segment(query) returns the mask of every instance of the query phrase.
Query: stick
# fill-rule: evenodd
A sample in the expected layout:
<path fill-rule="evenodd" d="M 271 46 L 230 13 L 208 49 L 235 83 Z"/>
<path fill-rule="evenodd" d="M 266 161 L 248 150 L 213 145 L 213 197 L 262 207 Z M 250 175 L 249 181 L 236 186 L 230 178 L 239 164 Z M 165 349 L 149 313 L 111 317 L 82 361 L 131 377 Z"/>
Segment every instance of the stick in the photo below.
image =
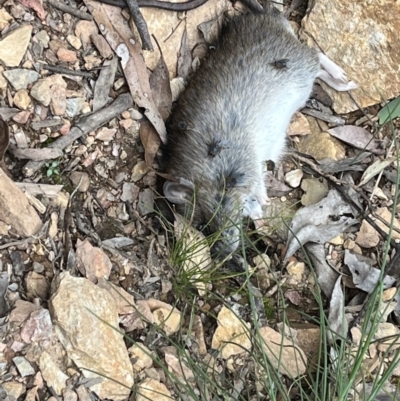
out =
<path fill-rule="evenodd" d="M 64 149 L 76 140 L 94 130 L 95 130 L 131 107 L 133 102 L 131 95 L 127 93 L 124 93 L 117 98 L 111 105 L 87 116 L 84 116 L 70 131 L 68 135 L 61 137 L 47 147 L 51 148 Z M 23 168 L 24 175 L 28 177 L 32 175 L 45 165 L 46 161 L 35 162 L 30 161 Z"/>
<path fill-rule="evenodd" d="M 143 8 L 147 7 L 151 7 L 161 9 L 180 12 L 183 11 L 188 11 L 196 8 L 206 3 L 209 0 L 190 0 L 186 2 L 178 3 L 171 3 L 166 1 L 154 0 L 137 0 L 138 6 Z M 127 5 L 125 0 L 99 0 L 100 2 L 111 5 L 123 8 L 128 6 Z"/>
<path fill-rule="evenodd" d="M 152 45 L 150 36 L 148 30 L 147 24 L 143 17 L 136 0 L 126 0 L 129 9 L 132 17 L 137 28 L 142 42 L 142 50 L 148 50 L 152 51 L 154 50 Z"/>
<path fill-rule="evenodd" d="M 78 18 L 91 21 L 93 20 L 93 17 L 89 14 L 85 12 L 81 11 L 66 4 L 59 0 L 47 0 L 48 5 L 49 4 L 53 7 L 62 11 L 70 14 L 77 17 Z"/>
<path fill-rule="evenodd" d="M 88 72 L 80 71 L 70 70 L 66 68 L 56 66 L 52 66 L 47 64 L 41 64 L 42 68 L 47 70 L 61 74 L 77 76 L 79 76 L 88 78 L 93 79 L 93 74 Z"/>

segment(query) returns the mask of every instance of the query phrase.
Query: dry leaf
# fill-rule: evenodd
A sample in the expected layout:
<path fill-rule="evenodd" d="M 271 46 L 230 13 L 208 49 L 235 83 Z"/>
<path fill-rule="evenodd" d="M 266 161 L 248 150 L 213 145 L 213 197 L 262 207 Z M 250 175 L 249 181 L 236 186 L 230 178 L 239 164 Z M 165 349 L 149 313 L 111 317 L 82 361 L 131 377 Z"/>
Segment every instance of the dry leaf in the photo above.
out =
<path fill-rule="evenodd" d="M 188 77 L 192 69 L 192 57 L 191 50 L 189 46 L 186 26 L 185 24 L 185 29 L 182 37 L 180 50 L 178 55 L 177 74 L 178 77 L 181 77 L 186 80 Z"/>
<path fill-rule="evenodd" d="M 394 161 L 396 160 L 396 157 L 392 157 L 382 160 L 377 160 L 371 165 L 366 169 L 358 185 L 358 187 L 360 187 L 366 183 L 371 179 L 378 174 L 387 167 Z"/>
<path fill-rule="evenodd" d="M 145 150 L 145 154 L 146 166 L 150 168 L 152 166 L 155 156 L 156 155 L 160 145 L 160 139 L 154 127 L 147 119 L 143 119 L 141 123 L 139 132 L 141 141 L 143 145 Z"/>
<path fill-rule="evenodd" d="M 165 125 L 158 111 L 155 103 L 152 97 L 148 76 L 147 69 L 143 59 L 140 42 L 133 35 L 125 19 L 122 15 L 121 9 L 91 0 L 84 1 L 99 27 L 101 32 L 111 47 L 120 58 L 123 71 L 135 103 L 140 107 L 144 108 L 144 113 L 155 128 L 160 137 L 162 142 L 166 142 L 166 132 Z"/>

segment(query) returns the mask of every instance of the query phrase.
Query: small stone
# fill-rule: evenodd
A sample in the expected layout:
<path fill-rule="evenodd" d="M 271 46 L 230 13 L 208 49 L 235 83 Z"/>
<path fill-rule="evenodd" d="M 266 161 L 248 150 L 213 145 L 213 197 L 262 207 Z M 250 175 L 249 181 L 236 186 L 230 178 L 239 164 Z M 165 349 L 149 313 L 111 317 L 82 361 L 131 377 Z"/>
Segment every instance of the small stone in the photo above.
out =
<path fill-rule="evenodd" d="M 314 157 L 317 161 L 327 158 L 334 160 L 343 160 L 346 155 L 346 150 L 344 146 L 336 139 L 332 137 L 329 133 L 325 132 L 320 133 L 312 134 L 305 137 L 301 137 L 298 146 L 299 151 L 305 153 Z"/>
<path fill-rule="evenodd" d="M 24 24 L 10 33 L 0 41 L 0 60 L 8 67 L 16 67 L 20 64 L 29 44 L 31 36 L 32 30 L 32 25 Z"/>
<path fill-rule="evenodd" d="M 137 200 L 139 194 L 140 188 L 133 183 L 125 182 L 123 185 L 122 189 L 122 193 L 120 199 L 124 202 L 128 202 L 132 203 L 136 200 Z"/>
<path fill-rule="evenodd" d="M 302 197 L 301 200 L 302 205 L 307 206 L 315 204 L 325 198 L 328 193 L 328 188 L 316 178 L 309 179 L 304 179 L 301 184 L 301 189 L 306 192 Z"/>
<path fill-rule="evenodd" d="M 390 288 L 389 288 L 383 291 L 382 296 L 382 302 L 386 302 L 392 300 L 395 295 L 396 295 L 397 289 L 394 287 Z"/>
<path fill-rule="evenodd" d="M 32 97 L 41 103 L 46 107 L 50 105 L 51 99 L 51 93 L 50 88 L 54 85 L 58 85 L 66 88 L 67 84 L 63 79 L 61 75 L 52 75 L 44 79 L 37 81 L 33 86 L 30 93 Z"/>
<path fill-rule="evenodd" d="M 130 117 L 130 114 L 128 110 L 127 110 L 122 113 L 121 114 L 122 118 L 126 119 Z"/>
<path fill-rule="evenodd" d="M 293 188 L 297 188 L 299 186 L 303 176 L 303 172 L 301 169 L 297 169 L 287 173 L 285 176 L 285 182 Z"/>
<path fill-rule="evenodd" d="M 14 115 L 12 119 L 19 124 L 23 124 L 22 125 L 26 123 L 31 115 L 31 112 L 29 111 L 21 111 L 21 112 Z"/>
<path fill-rule="evenodd" d="M 102 61 L 100 58 L 94 55 L 89 55 L 84 57 L 86 71 L 87 70 L 89 71 L 96 67 L 100 66 Z"/>
<path fill-rule="evenodd" d="M 60 85 L 54 85 L 50 87 L 51 100 L 50 107 L 53 114 L 54 115 L 58 116 L 62 116 L 65 114 L 67 106 L 66 92 L 66 88 Z"/>
<path fill-rule="evenodd" d="M 390 348 L 391 351 L 395 351 L 396 349 L 400 347 L 400 332 L 398 328 L 393 324 L 388 322 L 384 322 L 379 324 L 376 331 L 374 335 L 374 339 L 379 341 L 378 350 L 382 352 L 386 352 Z"/>
<path fill-rule="evenodd" d="M 33 37 L 37 39 L 37 40 L 43 47 L 44 48 L 48 48 L 49 46 L 50 38 L 48 34 L 45 30 L 41 30 Z"/>
<path fill-rule="evenodd" d="M 127 81 L 123 78 L 119 78 L 114 82 L 114 86 L 113 84 L 115 90 L 118 91 L 126 82 Z"/>
<path fill-rule="evenodd" d="M 15 382 L 16 381 L 12 381 L 8 382 L 2 382 L 2 386 L 6 392 L 8 397 L 3 400 L 16 400 L 22 395 L 25 390 L 25 386 L 21 383 Z M 1 393 L 0 395 L 0 400 L 4 398 L 1 398 Z"/>
<path fill-rule="evenodd" d="M 132 171 L 131 180 L 134 182 L 136 182 L 143 178 L 144 175 L 149 171 L 149 167 L 147 165 L 145 161 L 140 161 L 133 167 Z"/>
<path fill-rule="evenodd" d="M 78 394 L 73 391 L 73 390 L 67 388 L 63 390 L 63 401 L 77 401 L 78 399 Z"/>
<path fill-rule="evenodd" d="M 130 114 L 130 118 L 132 118 L 134 120 L 141 120 L 143 117 L 142 112 L 141 114 L 138 110 L 134 109 L 131 109 L 129 110 Z"/>
<path fill-rule="evenodd" d="M 120 126 L 122 126 L 125 130 L 129 129 L 132 125 L 133 124 L 133 120 L 131 118 L 127 118 L 129 119 L 126 119 L 119 121 Z"/>
<path fill-rule="evenodd" d="M 342 245 L 344 243 L 344 239 L 343 234 L 341 234 L 336 237 L 331 239 L 329 242 L 330 243 L 336 246 Z"/>
<path fill-rule="evenodd" d="M 75 52 L 74 51 L 63 48 L 60 48 L 57 52 L 57 56 L 60 61 L 63 62 L 73 63 L 77 61 L 77 56 Z"/>
<path fill-rule="evenodd" d="M 113 52 L 108 43 L 102 35 L 95 33 L 97 34 L 92 34 L 90 37 L 94 45 L 97 49 L 99 53 L 104 59 L 108 59 L 112 58 L 113 54 Z"/>
<path fill-rule="evenodd" d="M 69 98 L 71 99 L 67 99 L 67 103 L 66 114 L 71 118 L 76 117 L 80 112 L 85 102 L 85 98 Z"/>
<path fill-rule="evenodd" d="M 112 140 L 114 137 L 117 131 L 117 129 L 115 128 L 113 128 L 101 127 L 96 134 L 95 138 L 104 142 L 108 142 Z"/>
<path fill-rule="evenodd" d="M 132 364 L 134 371 L 139 372 L 144 369 L 152 367 L 153 363 L 152 354 L 154 357 L 154 352 L 150 351 L 146 346 L 140 343 L 136 343 L 129 348 L 128 347 L 128 351 L 131 357 Z"/>
<path fill-rule="evenodd" d="M 36 273 L 40 273 L 39 274 L 44 272 L 45 268 L 43 265 L 37 262 L 33 262 L 33 269 Z"/>
<path fill-rule="evenodd" d="M 259 255 L 254 258 L 253 257 L 253 262 L 256 267 L 260 269 L 266 269 L 267 271 L 270 269 L 271 265 L 271 260 L 268 255 L 264 254 L 260 255 Z"/>
<path fill-rule="evenodd" d="M 0 31 L 9 26 L 9 24 L 13 19 L 13 17 L 6 11 L 4 7 L 2 8 L 0 8 Z"/>
<path fill-rule="evenodd" d="M 167 336 L 176 333 L 180 328 L 181 318 L 181 314 L 176 309 L 158 308 L 152 312 L 154 323 L 158 325 L 162 329 L 164 330 Z"/>
<path fill-rule="evenodd" d="M 17 368 L 21 376 L 24 377 L 35 374 L 35 370 L 25 357 L 19 356 L 13 358 L 13 361 Z"/>
<path fill-rule="evenodd" d="M 88 174 L 84 172 L 81 172 L 75 171 L 70 174 L 70 179 L 73 184 L 75 188 L 80 184 L 78 191 L 81 192 L 87 192 L 89 188 L 90 184 L 90 178 Z"/>
<path fill-rule="evenodd" d="M 13 100 L 14 104 L 14 105 L 23 110 L 27 110 L 32 104 L 31 100 L 28 93 L 26 89 L 20 89 L 15 95 Z"/>
<path fill-rule="evenodd" d="M 151 378 L 147 378 L 138 384 L 138 388 L 136 397 L 136 401 L 146 401 L 150 400 L 165 401 L 169 401 L 173 400 L 171 394 L 165 385 Z"/>
<path fill-rule="evenodd" d="M 36 71 L 25 69 L 11 69 L 13 70 L 4 71 L 3 74 L 4 76 L 10 83 L 15 90 L 18 91 L 22 89 L 27 89 L 29 85 L 35 82 L 39 79 L 40 75 Z"/>
<path fill-rule="evenodd" d="M 355 241 L 358 245 L 364 248 L 372 248 L 378 245 L 380 240 L 380 238 L 378 232 L 365 220 L 363 220 Z"/>
<path fill-rule="evenodd" d="M 7 89 L 8 85 L 8 83 L 4 76 L 3 77 L 3 73 L 1 71 L 1 66 L 0 68 L 0 91 L 4 91 L 3 92 Z"/>
<path fill-rule="evenodd" d="M 67 38 L 68 43 L 73 47 L 78 50 L 82 47 L 82 44 L 79 38 L 73 35 L 68 35 Z"/>
<path fill-rule="evenodd" d="M 311 134 L 310 125 L 307 119 L 302 113 L 298 112 L 297 112 L 292 119 L 288 129 L 288 134 L 289 136 L 302 135 L 307 135 Z"/>
<path fill-rule="evenodd" d="M 82 42 L 83 44 L 88 45 L 91 43 L 91 38 L 90 38 L 92 34 L 98 34 L 98 28 L 95 22 L 91 21 L 82 20 L 78 22 L 77 23 L 75 27 L 75 36 L 79 38 Z"/>
<path fill-rule="evenodd" d="M 296 282 L 300 282 L 302 279 L 306 271 L 304 262 L 294 261 L 290 261 L 287 267 L 287 270 L 289 274 L 295 281 Z"/>
<path fill-rule="evenodd" d="M 139 195 L 139 199 L 137 207 L 139 212 L 142 216 L 144 216 L 150 213 L 154 212 L 154 194 L 152 189 L 151 188 L 147 188 L 140 192 Z"/>
<path fill-rule="evenodd" d="M 64 373 L 63 373 L 53 360 L 49 353 L 47 351 L 43 351 L 40 357 L 39 362 L 39 367 L 43 377 L 49 387 L 53 389 L 57 395 L 61 395 L 63 390 L 66 388 L 66 381 L 70 378 Z"/>

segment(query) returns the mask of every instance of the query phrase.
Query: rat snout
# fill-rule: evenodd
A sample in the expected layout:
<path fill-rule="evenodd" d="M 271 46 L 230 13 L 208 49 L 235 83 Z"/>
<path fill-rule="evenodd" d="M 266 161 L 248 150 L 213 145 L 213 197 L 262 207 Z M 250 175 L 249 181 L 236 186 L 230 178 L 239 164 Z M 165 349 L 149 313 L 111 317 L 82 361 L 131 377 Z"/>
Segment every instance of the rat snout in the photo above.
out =
<path fill-rule="evenodd" d="M 230 227 L 222 232 L 221 237 L 213 246 L 211 249 L 211 253 L 213 257 L 220 258 L 224 258 L 237 249 L 239 245 L 240 241 L 240 230 L 236 227 Z"/>

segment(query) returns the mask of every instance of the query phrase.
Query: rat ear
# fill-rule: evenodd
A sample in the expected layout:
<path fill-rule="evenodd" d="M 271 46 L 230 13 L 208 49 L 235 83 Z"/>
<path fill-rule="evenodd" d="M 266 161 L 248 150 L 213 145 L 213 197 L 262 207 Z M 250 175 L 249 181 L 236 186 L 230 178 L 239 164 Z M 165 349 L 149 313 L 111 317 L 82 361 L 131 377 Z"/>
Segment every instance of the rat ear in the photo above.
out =
<path fill-rule="evenodd" d="M 163 191 L 166 198 L 171 202 L 177 204 L 183 204 L 188 202 L 192 199 L 194 190 L 194 185 L 192 181 L 181 178 L 180 177 L 179 182 L 170 181 L 166 181 L 163 186 Z"/>

